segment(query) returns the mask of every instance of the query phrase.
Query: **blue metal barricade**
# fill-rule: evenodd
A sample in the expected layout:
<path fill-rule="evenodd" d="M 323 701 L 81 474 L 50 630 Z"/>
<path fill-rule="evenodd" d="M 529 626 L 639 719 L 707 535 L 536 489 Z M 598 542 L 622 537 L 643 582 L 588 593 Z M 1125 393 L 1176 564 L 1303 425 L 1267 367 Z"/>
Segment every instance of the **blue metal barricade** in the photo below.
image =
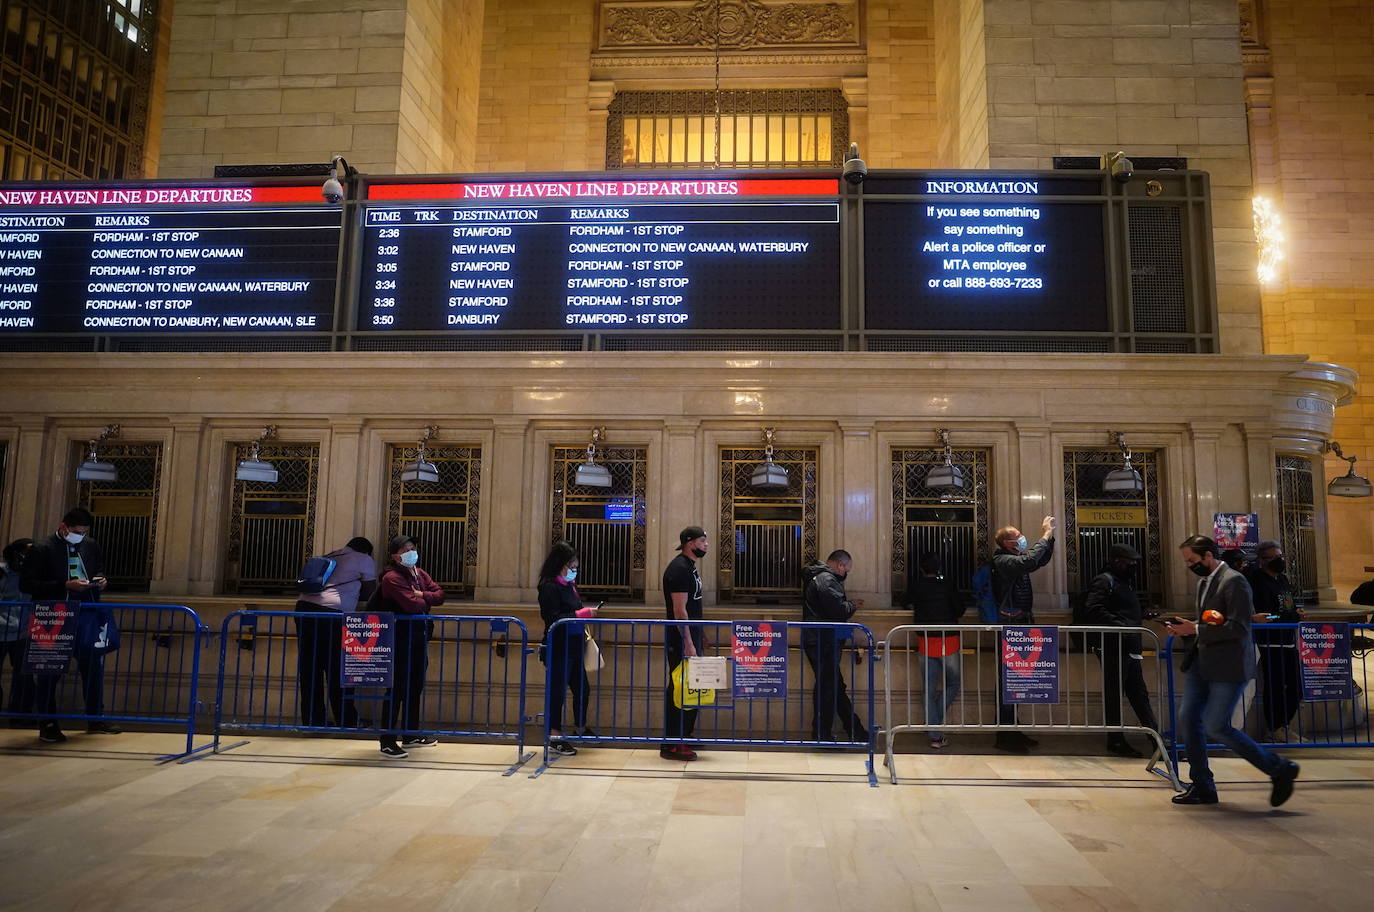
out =
<path fill-rule="evenodd" d="M 554 740 L 593 745 L 785 746 L 865 752 L 869 782 L 875 786 L 873 725 L 875 638 L 866 626 L 850 623 L 634 620 L 598 619 L 562 619 L 549 628 L 545 659 L 544 761 L 532 775 L 540 775 L 558 756 L 549 749 Z M 678 658 L 683 629 L 690 629 L 702 656 L 727 656 L 728 685 L 714 693 L 714 702 L 684 714 L 669 706 L 671 677 L 670 652 Z M 584 704 L 580 705 L 576 671 L 585 666 L 589 633 L 605 665 L 588 676 Z M 756 645 L 770 636 L 780 644 L 769 649 Z M 561 710 L 571 703 L 571 714 Z"/>
<path fill-rule="evenodd" d="M 532 653 L 525 625 L 515 617 L 437 615 L 397 615 L 383 625 L 379 649 L 350 640 L 345 648 L 344 615 L 337 612 L 245 611 L 232 612 L 222 624 L 214 726 L 214 752 L 225 752 L 248 742 L 222 743 L 225 733 L 271 731 L 396 738 L 436 737 L 513 742 L 517 758 L 505 775 L 509 776 L 534 754 L 525 752 L 526 699 L 526 657 Z M 350 655 L 364 658 L 348 665 Z"/>
<path fill-rule="evenodd" d="M 895 744 L 898 735 L 908 732 L 1016 732 L 1136 734 L 1149 738 L 1156 748 L 1144 768 L 1181 788 L 1170 764 L 1156 765 L 1167 757 L 1166 741 L 1142 719 L 1154 714 L 1152 705 L 1128 706 L 1132 675 L 1139 671 L 1137 701 L 1163 697 L 1163 679 L 1157 667 L 1151 669 L 1147 660 L 1160 650 L 1156 634 L 1147 628 L 1030 625 L 1046 631 L 1057 631 L 1055 658 L 1045 680 L 1054 697 L 1025 702 L 1006 697 L 1003 686 L 1003 626 L 1002 625 L 905 625 L 893 628 L 882 644 L 885 720 L 885 760 L 891 782 L 896 785 Z M 1127 659 L 1132 653 L 1146 658 L 1132 666 Z"/>
<path fill-rule="evenodd" d="M 209 747 L 194 748 L 201 652 L 209 632 L 195 612 L 184 606 L 117 603 L 40 602 L 36 603 L 0 603 L 0 651 L 12 666 L 9 695 L 0 707 L 0 714 L 18 725 L 60 731 L 63 721 L 83 722 L 89 730 L 114 727 L 116 723 L 152 730 L 185 731 L 185 750 L 158 758 L 159 762 L 191 756 Z"/>
<path fill-rule="evenodd" d="M 1369 693 L 1374 666 L 1367 660 L 1374 649 L 1374 624 L 1347 624 L 1351 641 L 1350 698 L 1315 700 L 1305 700 L 1298 637 L 1299 623 L 1266 623 L 1254 625 L 1257 674 L 1232 717 L 1232 726 L 1245 732 L 1262 746 L 1287 749 L 1314 748 L 1374 748 L 1374 721 L 1370 717 Z M 1175 769 L 1187 748 L 1185 733 L 1179 731 L 1184 675 L 1181 666 L 1184 650 L 1175 647 L 1182 639 L 1171 636 L 1166 640 L 1161 657 L 1168 679 L 1168 721 L 1165 734 Z M 1209 750 L 1225 750 L 1224 745 L 1208 744 Z"/>

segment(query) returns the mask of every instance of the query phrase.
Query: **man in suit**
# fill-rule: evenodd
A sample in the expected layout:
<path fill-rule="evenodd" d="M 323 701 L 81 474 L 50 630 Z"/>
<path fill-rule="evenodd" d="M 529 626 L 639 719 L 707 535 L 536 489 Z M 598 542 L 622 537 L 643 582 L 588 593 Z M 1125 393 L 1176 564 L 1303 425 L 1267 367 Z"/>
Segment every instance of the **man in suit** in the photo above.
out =
<path fill-rule="evenodd" d="M 1195 534 L 1180 546 L 1181 557 L 1190 571 L 1201 578 L 1196 601 L 1199 621 L 1170 618 L 1165 621 L 1169 633 L 1187 638 L 1183 667 L 1186 679 L 1179 734 L 1186 740 L 1191 782 L 1189 789 L 1173 797 L 1173 803 L 1185 805 L 1215 804 L 1218 800 L 1214 779 L 1208 764 L 1207 743 L 1217 741 L 1271 777 L 1270 806 L 1278 807 L 1290 797 L 1300 769 L 1296 763 L 1262 747 L 1231 725 L 1232 714 L 1248 683 L 1255 675 L 1255 648 L 1251 630 L 1253 610 L 1251 587 L 1244 577 L 1221 561 L 1214 540 Z"/>

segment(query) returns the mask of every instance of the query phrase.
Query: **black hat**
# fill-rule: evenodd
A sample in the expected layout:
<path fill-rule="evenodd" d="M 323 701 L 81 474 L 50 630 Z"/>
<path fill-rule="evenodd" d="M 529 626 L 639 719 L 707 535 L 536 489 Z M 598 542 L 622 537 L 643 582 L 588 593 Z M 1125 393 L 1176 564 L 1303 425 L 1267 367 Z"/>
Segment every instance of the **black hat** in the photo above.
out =
<path fill-rule="evenodd" d="M 400 551 L 408 543 L 419 545 L 414 537 L 403 534 L 399 534 L 391 538 L 390 542 L 388 554 L 394 554 Z"/>
<path fill-rule="evenodd" d="M 684 528 L 679 534 L 680 542 L 675 550 L 682 550 L 685 546 L 687 542 L 700 538 L 705 537 L 706 533 L 704 529 L 698 526 L 691 526 Z"/>
<path fill-rule="evenodd" d="M 1128 544 L 1122 543 L 1112 544 L 1109 550 L 1109 555 L 1110 559 L 1121 559 L 1133 561 L 1138 561 L 1142 558 L 1139 553 L 1135 548 Z"/>

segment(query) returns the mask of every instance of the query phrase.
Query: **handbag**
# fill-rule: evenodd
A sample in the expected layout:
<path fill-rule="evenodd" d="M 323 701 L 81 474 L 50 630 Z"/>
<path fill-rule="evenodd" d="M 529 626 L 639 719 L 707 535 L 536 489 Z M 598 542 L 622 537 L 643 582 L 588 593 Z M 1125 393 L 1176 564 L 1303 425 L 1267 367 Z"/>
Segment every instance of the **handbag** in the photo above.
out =
<path fill-rule="evenodd" d="M 686 673 L 687 665 L 685 659 L 672 670 L 671 677 L 674 705 L 680 709 L 692 709 L 716 704 L 716 691 L 712 689 L 697 689 L 686 686 Z"/>
<path fill-rule="evenodd" d="M 605 661 L 595 640 L 589 630 L 584 630 L 585 641 L 583 655 L 583 662 L 584 670 L 589 673 L 594 673 L 605 667 Z"/>

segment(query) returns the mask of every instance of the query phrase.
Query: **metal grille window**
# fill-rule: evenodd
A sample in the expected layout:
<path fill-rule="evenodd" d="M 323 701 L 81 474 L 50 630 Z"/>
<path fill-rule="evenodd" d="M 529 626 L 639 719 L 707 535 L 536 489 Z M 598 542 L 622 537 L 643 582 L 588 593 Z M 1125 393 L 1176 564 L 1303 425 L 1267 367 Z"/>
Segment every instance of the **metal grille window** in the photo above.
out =
<path fill-rule="evenodd" d="M 156 0 L 0 0 L 0 169 L 0 179 L 21 180 L 140 177 L 153 69 Z"/>
<path fill-rule="evenodd" d="M 401 482 L 402 467 L 417 456 L 416 446 L 391 446 L 389 455 L 390 475 L 387 528 L 380 551 L 386 551 L 386 541 L 398 533 L 414 536 L 422 551 L 422 566 L 450 597 L 471 596 L 476 573 L 482 452 L 480 447 L 426 445 L 426 458 L 438 468 L 438 483 Z"/>
<path fill-rule="evenodd" d="M 992 535 L 989 516 L 989 451 L 985 449 L 956 449 L 952 451 L 952 463 L 963 470 L 963 488 L 929 488 L 924 484 L 930 471 L 944 462 L 943 449 L 893 448 L 891 464 L 893 499 L 892 534 L 892 584 L 895 603 L 900 600 L 916 573 L 920 555 L 932 551 L 940 555 L 944 575 L 963 591 L 971 588 L 971 579 L 978 566 L 987 559 Z"/>
<path fill-rule="evenodd" d="M 280 473 L 276 483 L 234 481 L 230 514 L 225 588 L 228 593 L 294 594 L 298 571 L 311 554 L 314 546 L 318 475 L 319 445 L 312 443 L 262 443 L 259 458 L 271 463 Z M 231 469 L 251 453 L 252 443 L 239 443 L 233 447 Z"/>
<path fill-rule="evenodd" d="M 578 588 L 583 594 L 603 598 L 642 598 L 645 589 L 647 447 L 598 447 L 596 461 L 611 472 L 612 485 L 608 488 L 584 486 L 575 483 L 576 468 L 586 460 L 586 447 L 554 447 L 552 453 L 552 542 L 564 538 L 579 551 Z"/>
<path fill-rule="evenodd" d="M 720 92 L 719 138 L 716 132 L 716 93 L 707 91 L 619 92 L 608 109 L 606 168 L 621 169 L 716 167 L 718 137 L 720 166 L 734 168 L 832 168 L 841 166 L 848 143 L 848 120 L 846 102 L 839 90 L 734 90 Z"/>
<path fill-rule="evenodd" d="M 1108 473 L 1122 466 L 1121 453 L 1115 450 L 1069 450 L 1064 453 L 1063 476 L 1065 495 L 1065 514 L 1063 521 L 1070 599 L 1081 599 L 1090 582 L 1107 563 L 1110 546 L 1119 543 L 1129 544 L 1142 555 L 1141 574 L 1135 581 L 1143 599 L 1157 606 L 1163 603 L 1163 559 L 1159 491 L 1159 451 L 1132 450 L 1132 463 L 1142 476 L 1145 490 L 1137 492 L 1103 492 L 1103 483 Z"/>
<path fill-rule="evenodd" d="M 1130 247 L 1131 302 L 1135 332 L 1144 333 L 1164 332 L 1185 333 L 1189 331 L 1188 321 L 1189 309 L 1183 228 L 1183 209 L 1178 206 L 1137 206 L 1128 209 Z"/>
<path fill-rule="evenodd" d="M 1314 601 L 1318 595 L 1316 529 L 1313 462 L 1308 456 L 1280 455 L 1276 457 L 1276 486 L 1278 495 L 1279 537 L 1287 566 L 1286 571 L 1299 597 Z"/>
<path fill-rule="evenodd" d="M 775 448 L 772 461 L 788 471 L 788 489 L 774 492 L 757 491 L 749 484 L 753 471 L 765 458 L 761 447 L 722 448 L 720 463 L 721 542 L 716 552 L 721 596 L 735 600 L 800 601 L 802 567 L 818 559 L 817 484 L 817 448 Z"/>
<path fill-rule="evenodd" d="M 105 443 L 100 446 L 100 459 L 116 465 L 119 480 L 112 482 L 78 482 L 78 503 L 91 511 L 94 517 L 91 535 L 101 546 L 106 560 L 105 571 L 113 591 L 147 591 L 150 583 L 157 528 L 162 448 L 161 444 Z M 84 454 L 85 448 L 77 447 L 78 462 Z"/>

